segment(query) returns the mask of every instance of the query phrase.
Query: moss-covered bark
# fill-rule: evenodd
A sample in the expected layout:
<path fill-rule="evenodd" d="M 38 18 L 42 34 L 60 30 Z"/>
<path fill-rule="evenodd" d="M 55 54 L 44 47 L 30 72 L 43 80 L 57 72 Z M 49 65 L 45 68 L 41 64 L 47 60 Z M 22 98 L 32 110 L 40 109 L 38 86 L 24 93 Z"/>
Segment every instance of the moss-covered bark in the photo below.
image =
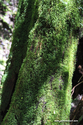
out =
<path fill-rule="evenodd" d="M 70 107 L 71 99 L 71 95 L 72 77 L 74 68 L 75 60 L 75 55 L 77 48 L 77 44 L 78 40 L 76 32 L 79 26 L 80 18 L 78 10 L 75 5 L 74 0 L 66 4 L 58 0 L 31 0 L 25 1 L 23 5 L 22 0 L 21 1 L 19 4 L 19 8 L 17 17 L 17 21 L 14 33 L 14 37 L 10 55 L 12 55 L 11 63 L 7 72 L 8 73 L 4 83 L 2 97 L 2 110 L 3 112 L 9 102 L 7 99 L 11 97 L 10 90 L 11 82 L 12 80 L 12 85 L 16 83 L 15 90 L 12 97 L 9 109 L 5 116 L 1 125 L 54 125 L 63 124 L 55 120 L 69 120 Z M 19 74 L 17 79 L 15 82 L 15 75 Z M 69 124 L 65 122 L 64 121 L 64 125 L 68 125 Z M 39 5 L 37 10 L 36 5 Z M 38 14 L 38 17 L 34 19 Z M 24 56 L 26 58 L 23 60 Z M 23 22 L 20 20 L 23 19 Z M 7 104 L 5 101 L 6 98 Z M 30 13 L 27 11 L 31 11 Z M 23 17 L 22 15 L 23 12 Z"/>
<path fill-rule="evenodd" d="M 38 6 L 37 1 L 31 0 L 33 1 L 28 0 L 28 3 L 26 0 L 24 1 L 25 0 L 20 0 L 19 5 L 19 6 L 16 19 L 15 29 L 13 35 L 13 40 L 11 50 L 10 49 L 9 59 L 8 59 L 6 68 L 5 73 L 3 76 L 2 81 L 3 87 L 1 103 L 1 113 L 3 117 L 4 117 L 4 116 L 6 112 L 9 107 L 9 102 L 10 104 L 12 94 L 14 90 L 15 85 L 18 77 L 19 70 L 21 66 L 22 62 L 26 55 L 26 52 L 28 44 L 27 39 L 28 41 L 28 35 L 38 17 L 37 11 Z"/>

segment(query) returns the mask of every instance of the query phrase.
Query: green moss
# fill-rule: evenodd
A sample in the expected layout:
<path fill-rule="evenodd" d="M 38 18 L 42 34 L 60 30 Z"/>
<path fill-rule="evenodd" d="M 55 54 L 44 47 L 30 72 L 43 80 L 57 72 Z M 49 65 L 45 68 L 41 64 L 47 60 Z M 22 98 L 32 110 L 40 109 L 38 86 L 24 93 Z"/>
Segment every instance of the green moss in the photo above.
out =
<path fill-rule="evenodd" d="M 26 52 L 28 44 L 28 36 L 29 32 L 32 28 L 33 27 L 37 17 L 38 17 L 38 11 L 37 13 L 38 9 L 37 11 L 38 6 L 37 8 L 38 4 L 37 1 L 31 1 L 29 0 L 28 2 L 25 0 L 26 1 L 21 0 L 19 3 L 19 8 L 21 8 L 20 2 L 24 3 L 22 7 L 24 6 L 23 10 L 19 9 L 21 10 L 18 9 L 17 16 L 16 20 L 15 27 L 13 34 L 13 39 L 11 48 L 8 60 L 6 64 L 6 67 L 4 75 L 2 81 L 3 85 L 2 96 L 1 102 L 2 100 L 1 106 L 2 112 L 6 112 L 5 111 L 8 105 L 12 94 L 14 89 L 15 83 L 16 85 L 15 81 L 16 82 L 19 71 L 20 68 L 24 58 L 25 58 L 26 54 Z M 5 79 L 5 77 L 6 73 L 7 75 Z M 34 6 L 34 7 L 32 6 L 33 4 Z M 32 19 L 32 23 L 31 21 Z"/>
<path fill-rule="evenodd" d="M 73 1 L 71 5 L 70 4 L 70 3 L 66 5 L 61 2 L 56 2 L 53 0 L 44 0 L 40 1 L 36 1 L 38 6 L 38 18 L 39 19 L 35 20 L 33 27 L 32 24 L 32 20 L 30 25 L 26 27 L 26 31 L 29 30 L 28 34 L 28 38 L 26 34 L 26 38 L 28 43 L 26 49 L 27 51 L 21 67 L 18 65 L 21 62 L 21 55 L 23 51 L 21 50 L 17 51 L 20 46 L 21 49 L 23 45 L 22 41 L 26 39 L 24 37 L 25 33 L 21 32 L 22 37 L 20 39 L 20 35 L 19 30 L 24 32 L 23 28 L 26 26 L 24 24 L 21 28 L 20 25 L 25 23 L 25 22 L 29 23 L 26 20 L 27 15 L 26 11 L 23 15 L 23 10 L 27 10 L 26 4 L 21 1 L 19 3 L 20 8 L 22 5 L 22 10 L 19 8 L 17 16 L 18 22 L 17 20 L 16 26 L 18 23 L 18 27 L 14 35 L 14 40 L 12 45 L 12 49 L 13 54 L 12 58 L 13 58 L 17 59 L 19 55 L 19 63 L 17 61 L 13 63 L 13 68 L 15 68 L 16 66 L 15 72 L 19 71 L 18 80 L 17 79 L 15 90 L 13 95 L 12 98 L 9 110 L 3 120 L 2 125 L 4 125 L 5 120 L 7 125 L 10 123 L 14 125 L 13 120 L 15 123 L 15 119 L 19 124 L 24 125 L 28 125 L 26 124 L 33 125 L 37 125 L 41 124 L 50 125 L 50 124 L 55 125 L 62 124 L 64 123 L 55 123 L 55 120 L 69 120 L 70 107 L 71 99 L 71 95 L 72 77 L 74 69 L 75 54 L 77 49 L 77 36 L 75 33 L 75 31 L 80 24 L 79 19 L 79 14 L 77 8 L 73 5 Z M 32 10 L 36 9 L 36 3 L 34 3 Z M 28 2 L 29 8 L 33 2 L 29 1 Z M 33 46 L 33 50 L 31 52 L 30 49 L 31 45 Z M 36 13 L 33 13 L 32 17 L 29 19 L 33 19 L 33 15 L 35 16 Z M 14 41 L 18 41 L 15 45 Z M 68 121 L 67 123 L 63 124 L 68 125 Z M 24 20 L 21 20 L 20 22 L 21 17 Z M 17 34 L 19 36 L 19 40 L 17 36 Z M 31 26 L 32 28 L 29 27 Z"/>

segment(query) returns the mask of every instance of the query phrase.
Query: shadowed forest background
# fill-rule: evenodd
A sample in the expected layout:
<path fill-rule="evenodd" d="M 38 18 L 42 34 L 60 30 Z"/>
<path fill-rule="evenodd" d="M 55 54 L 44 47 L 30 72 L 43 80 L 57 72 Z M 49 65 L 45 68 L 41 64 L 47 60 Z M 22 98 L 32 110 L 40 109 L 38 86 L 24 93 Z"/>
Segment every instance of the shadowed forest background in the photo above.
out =
<path fill-rule="evenodd" d="M 83 106 L 83 85 L 82 81 L 83 69 L 83 5 L 82 0 L 40 0 L 19 0 L 21 1 L 15 0 L 16 1 L 10 0 L 6 0 L 2 1 L 0 0 L 0 121 L 1 125 L 60 125 L 58 124 L 65 125 L 82 125 L 83 119 L 83 111 L 81 110 Z M 74 120 L 72 123 L 68 120 Z M 64 121 L 60 123 L 61 119 Z M 68 122 L 63 122 L 67 120 Z"/>

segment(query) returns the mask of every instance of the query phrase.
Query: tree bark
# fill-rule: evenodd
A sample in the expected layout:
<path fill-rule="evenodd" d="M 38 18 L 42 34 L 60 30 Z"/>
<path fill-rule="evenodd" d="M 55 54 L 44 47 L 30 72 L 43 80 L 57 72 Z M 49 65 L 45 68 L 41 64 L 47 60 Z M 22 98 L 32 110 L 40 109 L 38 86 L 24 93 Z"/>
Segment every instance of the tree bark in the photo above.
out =
<path fill-rule="evenodd" d="M 3 82 L 3 88 L 1 104 L 2 121 L 1 125 L 44 125 L 59 124 L 63 120 L 69 120 L 70 111 L 71 105 L 71 95 L 72 81 L 72 77 L 74 69 L 75 61 L 75 56 L 77 48 L 78 39 L 76 33 L 75 33 L 80 24 L 79 18 L 80 18 L 77 7 L 74 6 L 75 3 L 73 1 L 71 7 L 67 4 L 58 1 L 50 0 L 44 0 L 46 1 L 40 0 L 28 0 L 26 3 L 26 0 L 19 0 L 19 8 L 17 13 L 16 24 L 13 36 L 13 41 L 11 50 L 8 62 L 6 67 L 5 74 L 7 74 L 5 79 Z M 65 125 L 69 123 L 64 122 Z M 59 122 L 56 121 L 59 120 Z"/>

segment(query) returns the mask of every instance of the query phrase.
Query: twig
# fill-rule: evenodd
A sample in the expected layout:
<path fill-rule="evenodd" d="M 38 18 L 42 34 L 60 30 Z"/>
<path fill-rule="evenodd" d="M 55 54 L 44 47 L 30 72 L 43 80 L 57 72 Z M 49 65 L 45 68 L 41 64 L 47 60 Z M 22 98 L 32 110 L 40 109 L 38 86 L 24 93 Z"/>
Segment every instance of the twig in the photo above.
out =
<path fill-rule="evenodd" d="M 83 76 L 83 74 L 78 81 L 79 82 Z"/>
<path fill-rule="evenodd" d="M 72 94 L 70 95 L 73 95 L 75 88 L 82 83 L 83 83 L 83 81 L 81 81 L 81 82 L 74 86 L 72 90 L 71 89 Z M 78 81 L 79 82 L 83 76 L 83 74 Z"/>

